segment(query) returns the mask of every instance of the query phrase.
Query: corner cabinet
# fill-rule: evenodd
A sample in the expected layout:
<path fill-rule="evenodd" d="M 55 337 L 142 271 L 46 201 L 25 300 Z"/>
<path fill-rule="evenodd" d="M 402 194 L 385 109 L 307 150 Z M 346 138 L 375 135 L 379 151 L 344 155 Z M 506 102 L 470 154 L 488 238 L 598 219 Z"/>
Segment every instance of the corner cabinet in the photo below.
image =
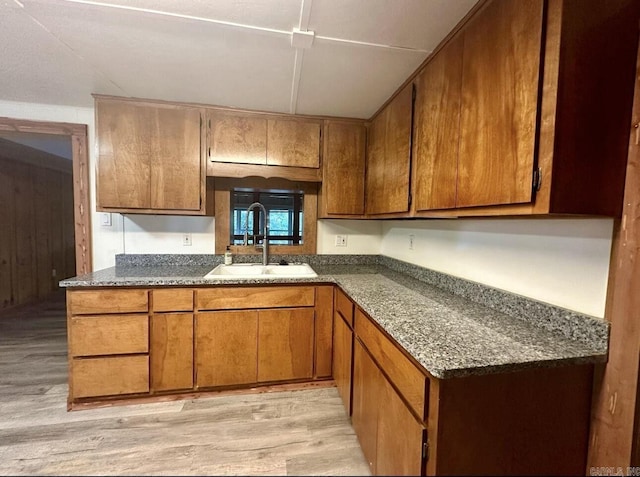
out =
<path fill-rule="evenodd" d="M 204 159 L 202 120 L 203 112 L 200 108 L 159 103 L 96 97 L 95 103 L 98 159 L 97 166 L 97 207 L 99 211 L 133 213 L 196 215 L 206 215 L 206 170 Z"/>
<path fill-rule="evenodd" d="M 575 3 L 561 0 L 507 2 L 487 1 L 426 64 L 415 79 L 416 92 L 413 152 L 414 174 L 413 194 L 415 198 L 412 215 L 416 217 L 555 214 L 619 215 L 621 209 L 637 43 L 637 27 L 631 14 L 632 1 Z"/>
<path fill-rule="evenodd" d="M 338 289 L 335 304 L 334 376 L 347 412 L 351 409 L 352 424 L 373 475 L 572 475 L 584 473 L 586 465 L 593 365 L 579 365 L 528 369 L 512 372 L 440 379 L 431 375 L 373 320 Z M 346 317 L 355 306 L 352 331 Z M 347 393 L 345 383 L 349 383 L 351 394 Z M 427 354 L 438 350 L 423 350 Z"/>
<path fill-rule="evenodd" d="M 319 218 L 340 217 L 363 217 L 365 210 L 365 171 L 366 149 L 366 130 L 364 122 L 351 122 L 331 120 L 325 120 L 324 124 L 323 155 L 323 180 L 319 194 Z"/>

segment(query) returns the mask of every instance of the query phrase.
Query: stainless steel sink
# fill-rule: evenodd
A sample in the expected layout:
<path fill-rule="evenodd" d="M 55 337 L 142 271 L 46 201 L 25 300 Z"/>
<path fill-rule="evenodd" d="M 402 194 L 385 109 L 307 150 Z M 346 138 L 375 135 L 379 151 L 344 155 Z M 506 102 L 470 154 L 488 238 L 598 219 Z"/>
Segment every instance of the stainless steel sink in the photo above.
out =
<path fill-rule="evenodd" d="M 271 278 L 312 278 L 318 275 L 309 265 L 304 263 L 284 265 L 274 264 L 265 265 L 252 263 L 250 264 L 236 264 L 228 265 L 220 264 L 204 276 L 205 279 L 231 279 L 254 278 L 262 278 L 266 279 Z"/>

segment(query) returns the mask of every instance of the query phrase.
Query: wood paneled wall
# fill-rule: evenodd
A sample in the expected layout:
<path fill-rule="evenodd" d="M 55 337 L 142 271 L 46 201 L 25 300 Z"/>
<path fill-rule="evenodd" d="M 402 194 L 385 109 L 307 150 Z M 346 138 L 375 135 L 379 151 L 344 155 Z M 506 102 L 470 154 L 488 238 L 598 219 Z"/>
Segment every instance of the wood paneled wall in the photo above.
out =
<path fill-rule="evenodd" d="M 44 297 L 57 289 L 59 280 L 76 275 L 75 256 L 72 162 L 10 141 L 0 140 L 0 310 Z"/>

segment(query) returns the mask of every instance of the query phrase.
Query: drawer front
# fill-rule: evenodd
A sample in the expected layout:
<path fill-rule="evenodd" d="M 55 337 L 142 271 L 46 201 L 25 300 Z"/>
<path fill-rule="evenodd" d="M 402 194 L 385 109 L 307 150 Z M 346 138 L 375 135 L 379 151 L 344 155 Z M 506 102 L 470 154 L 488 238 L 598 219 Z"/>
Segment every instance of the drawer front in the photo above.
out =
<path fill-rule="evenodd" d="M 193 289 L 157 289 L 152 291 L 152 308 L 154 312 L 168 312 L 193 311 Z"/>
<path fill-rule="evenodd" d="M 345 320 L 349 325 L 349 326 L 353 327 L 353 314 L 354 306 L 350 299 L 347 296 L 341 289 L 337 288 L 335 296 L 335 306 L 336 310 Z"/>
<path fill-rule="evenodd" d="M 103 290 L 76 290 L 68 292 L 67 301 L 68 312 L 72 315 L 87 314 L 102 314 L 113 313 L 148 312 L 148 293 L 146 289 L 131 289 L 125 290 L 105 289 Z"/>
<path fill-rule="evenodd" d="M 426 419 L 427 386 L 428 384 L 427 377 L 398 348 L 395 344 L 380 331 L 360 310 L 356 310 L 355 325 L 356 334 L 414 411 L 422 420 Z"/>
<path fill-rule="evenodd" d="M 198 310 L 250 309 L 263 308 L 298 307 L 315 306 L 315 287 L 236 287 L 221 287 L 209 289 L 196 290 L 196 306 Z"/>
<path fill-rule="evenodd" d="M 70 321 L 69 344 L 71 356 L 91 356 L 142 353 L 147 353 L 149 339 L 147 315 L 105 315 L 101 316 L 80 316 L 72 317 Z"/>
<path fill-rule="evenodd" d="M 130 356 L 97 358 L 77 359 L 72 360 L 72 374 L 71 378 L 72 392 L 72 399 L 87 397 L 109 396 L 149 392 L 149 366 L 148 355 Z"/>

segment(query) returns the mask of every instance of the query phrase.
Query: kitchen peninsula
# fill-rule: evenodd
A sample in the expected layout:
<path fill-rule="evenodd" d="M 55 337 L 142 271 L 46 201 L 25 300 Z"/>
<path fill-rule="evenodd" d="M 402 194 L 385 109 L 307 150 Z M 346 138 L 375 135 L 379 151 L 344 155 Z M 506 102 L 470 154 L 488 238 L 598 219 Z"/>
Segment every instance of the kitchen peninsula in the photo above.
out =
<path fill-rule="evenodd" d="M 382 256 L 324 256 L 272 257 L 308 262 L 319 275 L 313 278 L 203 279 L 221 260 L 221 256 L 118 256 L 114 267 L 63 281 L 68 295 L 70 386 L 69 409 L 78 409 L 138 398 L 193 397 L 196 392 L 335 380 L 373 473 L 445 474 L 452 473 L 583 473 L 586 457 L 593 365 L 607 360 L 608 323 Z"/>

